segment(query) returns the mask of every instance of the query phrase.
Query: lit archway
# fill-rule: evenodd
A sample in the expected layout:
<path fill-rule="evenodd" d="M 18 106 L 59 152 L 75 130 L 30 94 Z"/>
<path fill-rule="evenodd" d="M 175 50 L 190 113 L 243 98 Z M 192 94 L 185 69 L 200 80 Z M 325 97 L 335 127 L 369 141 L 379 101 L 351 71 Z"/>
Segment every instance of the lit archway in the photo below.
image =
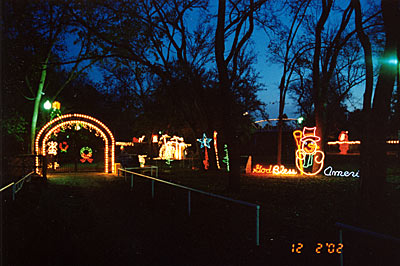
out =
<path fill-rule="evenodd" d="M 73 125 L 82 125 L 86 129 L 90 131 L 95 131 L 95 135 L 99 136 L 103 139 L 105 147 L 104 151 L 105 167 L 105 173 L 115 173 L 114 163 L 115 165 L 115 140 L 113 135 L 111 131 L 102 122 L 97 119 L 87 115 L 79 114 L 67 114 L 58 117 L 45 124 L 40 130 L 37 135 L 35 141 L 35 151 L 36 155 L 46 155 L 46 146 L 47 142 L 53 133 L 54 134 L 59 128 L 72 128 Z M 36 172 L 39 173 L 39 160 L 36 156 Z"/>

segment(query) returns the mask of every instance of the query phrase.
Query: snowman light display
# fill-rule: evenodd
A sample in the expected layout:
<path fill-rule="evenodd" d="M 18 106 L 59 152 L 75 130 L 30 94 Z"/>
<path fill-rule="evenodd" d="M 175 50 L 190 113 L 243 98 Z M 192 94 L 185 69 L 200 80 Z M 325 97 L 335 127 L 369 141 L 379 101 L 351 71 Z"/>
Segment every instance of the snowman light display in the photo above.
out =
<path fill-rule="evenodd" d="M 315 135 L 316 127 L 309 128 L 304 126 L 303 131 L 297 130 L 293 132 L 297 147 L 296 154 L 296 166 L 300 173 L 308 176 L 312 176 L 317 174 L 323 169 L 325 154 L 318 148 L 320 148 L 317 143 L 320 141 L 320 137 Z"/>

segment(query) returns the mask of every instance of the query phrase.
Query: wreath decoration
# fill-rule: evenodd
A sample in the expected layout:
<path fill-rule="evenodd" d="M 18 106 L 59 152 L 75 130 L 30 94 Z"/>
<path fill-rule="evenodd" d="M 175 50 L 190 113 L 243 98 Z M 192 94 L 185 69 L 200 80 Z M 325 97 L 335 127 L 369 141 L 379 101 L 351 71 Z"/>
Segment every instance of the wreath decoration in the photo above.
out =
<path fill-rule="evenodd" d="M 81 147 L 80 154 L 82 158 L 80 160 L 83 164 L 85 161 L 89 161 L 87 162 L 92 163 L 93 159 L 91 158 L 92 156 L 93 151 L 92 150 L 90 147 L 83 147 L 82 149 Z"/>

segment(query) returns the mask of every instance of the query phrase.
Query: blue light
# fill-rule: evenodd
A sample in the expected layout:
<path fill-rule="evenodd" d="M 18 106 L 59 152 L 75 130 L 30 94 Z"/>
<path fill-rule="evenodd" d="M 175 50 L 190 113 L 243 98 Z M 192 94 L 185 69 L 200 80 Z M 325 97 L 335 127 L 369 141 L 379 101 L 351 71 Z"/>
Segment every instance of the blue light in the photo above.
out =
<path fill-rule="evenodd" d="M 203 133 L 203 138 L 201 139 L 197 139 L 198 143 L 199 141 L 201 145 L 200 148 L 204 148 L 205 147 L 210 148 L 210 143 L 212 139 L 211 138 L 207 138 L 205 133 Z"/>

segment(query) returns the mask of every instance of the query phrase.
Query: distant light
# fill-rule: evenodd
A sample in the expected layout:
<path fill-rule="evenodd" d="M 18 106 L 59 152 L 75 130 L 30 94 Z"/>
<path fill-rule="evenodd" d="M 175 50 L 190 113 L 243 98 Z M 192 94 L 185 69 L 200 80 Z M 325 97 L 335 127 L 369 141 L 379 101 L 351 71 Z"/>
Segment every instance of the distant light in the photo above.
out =
<path fill-rule="evenodd" d="M 60 110 L 60 106 L 61 106 L 60 102 L 56 101 L 54 101 L 52 105 L 52 108 L 55 109 Z"/>
<path fill-rule="evenodd" d="M 297 119 L 298 124 L 302 124 L 304 120 L 304 116 L 303 118 L 302 116 Z"/>
<path fill-rule="evenodd" d="M 398 64 L 398 59 L 396 58 L 392 58 L 388 60 L 388 63 L 391 64 L 395 65 Z"/>
<path fill-rule="evenodd" d="M 47 99 L 43 106 L 44 108 L 44 109 L 48 110 L 51 109 L 52 105 L 50 101 L 48 100 Z"/>

